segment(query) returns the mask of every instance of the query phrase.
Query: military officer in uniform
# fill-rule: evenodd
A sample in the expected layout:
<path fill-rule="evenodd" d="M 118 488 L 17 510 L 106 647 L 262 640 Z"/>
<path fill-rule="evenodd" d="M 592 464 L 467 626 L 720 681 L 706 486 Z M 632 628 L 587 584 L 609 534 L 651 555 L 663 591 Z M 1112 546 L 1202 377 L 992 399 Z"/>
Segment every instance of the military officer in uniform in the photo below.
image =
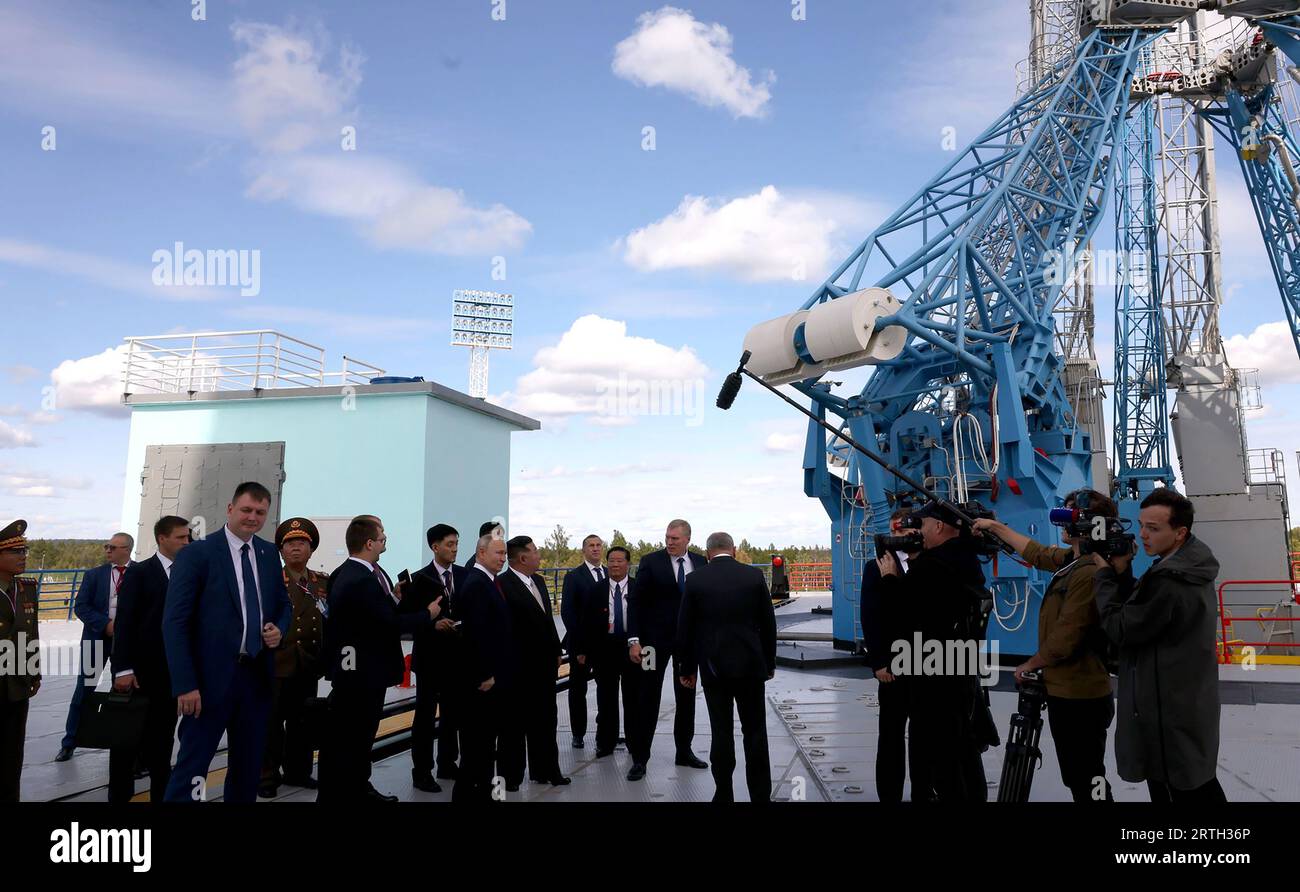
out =
<path fill-rule="evenodd" d="M 0 674 L 0 803 L 13 803 L 19 799 L 29 701 L 38 691 L 41 683 L 37 645 L 38 639 L 38 587 L 35 580 L 20 578 L 26 568 L 27 542 L 25 537 L 26 521 L 19 519 L 0 530 L 0 648 L 11 652 L 13 669 Z"/>
<path fill-rule="evenodd" d="M 292 607 L 292 620 L 280 648 L 276 651 L 272 713 L 259 793 L 262 798 L 275 798 L 280 784 L 316 789 L 318 783 L 312 778 L 313 750 L 310 703 L 317 697 L 319 679 L 323 676 L 322 651 L 328 577 L 305 566 L 320 543 L 319 531 L 312 521 L 298 517 L 285 520 L 276 530 L 275 541 L 284 562 L 284 581 Z"/>

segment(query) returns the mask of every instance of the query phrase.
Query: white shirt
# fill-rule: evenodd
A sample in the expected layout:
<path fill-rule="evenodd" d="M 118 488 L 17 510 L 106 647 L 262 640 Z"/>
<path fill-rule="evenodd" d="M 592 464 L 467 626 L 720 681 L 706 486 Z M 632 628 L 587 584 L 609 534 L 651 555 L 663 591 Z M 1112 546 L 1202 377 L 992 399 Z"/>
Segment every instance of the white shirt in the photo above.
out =
<path fill-rule="evenodd" d="M 476 569 L 481 571 L 494 581 L 496 580 L 496 575 L 483 565 L 477 562 L 476 562 L 473 569 Z"/>
<path fill-rule="evenodd" d="M 593 565 L 587 562 L 583 562 L 592 575 L 594 581 L 598 582 L 602 581 L 602 567 L 598 565 Z"/>
<path fill-rule="evenodd" d="M 614 611 L 615 607 L 614 594 L 616 587 L 621 588 L 622 611 L 624 630 L 627 631 L 628 621 L 628 597 L 631 580 L 630 575 L 616 584 L 612 578 L 608 581 L 608 602 L 609 616 L 607 632 L 612 634 L 614 630 Z M 640 639 L 628 638 L 629 645 L 638 641 Z"/>
<path fill-rule="evenodd" d="M 447 593 L 454 594 L 454 570 L 450 567 L 445 567 L 438 563 L 435 558 L 433 563 L 439 582 L 443 583 L 445 589 L 449 581 L 448 573 L 450 575 L 451 590 Z"/>
<path fill-rule="evenodd" d="M 111 567 L 110 576 L 110 595 L 108 613 L 108 617 L 110 621 L 115 620 L 117 610 L 118 598 L 118 592 L 125 575 L 127 567 L 124 565 L 120 567 L 115 565 Z"/>
<path fill-rule="evenodd" d="M 242 540 L 226 525 L 224 529 L 233 564 L 234 574 L 238 590 L 242 625 L 240 655 L 247 655 L 247 650 L 243 643 L 246 639 L 249 619 L 247 615 L 242 568 L 242 550 L 245 544 L 249 546 L 249 559 L 259 596 L 257 600 L 259 610 L 256 627 L 260 630 L 262 624 L 261 620 L 260 579 L 258 575 L 256 550 L 251 540 L 247 543 Z"/>
<path fill-rule="evenodd" d="M 550 611 L 544 603 L 542 598 L 533 580 L 528 576 L 518 571 L 511 567 L 511 572 L 524 582 L 527 587 L 532 594 L 538 605 L 542 610 L 549 613 Z"/>

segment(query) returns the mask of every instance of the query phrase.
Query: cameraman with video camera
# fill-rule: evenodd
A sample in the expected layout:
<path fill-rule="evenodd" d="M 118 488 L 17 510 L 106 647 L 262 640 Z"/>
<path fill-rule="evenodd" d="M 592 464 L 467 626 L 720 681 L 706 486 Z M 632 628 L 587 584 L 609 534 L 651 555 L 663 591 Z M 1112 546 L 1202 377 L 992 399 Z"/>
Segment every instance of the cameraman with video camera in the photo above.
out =
<path fill-rule="evenodd" d="M 908 675 L 895 675 L 890 672 L 893 642 L 911 636 L 907 604 L 898 597 L 901 593 L 896 586 L 889 599 L 884 596 L 879 565 L 875 560 L 864 564 L 861 597 L 861 619 L 867 659 L 878 681 L 879 721 L 879 742 L 876 759 L 876 784 L 880 802 L 901 802 L 906 772 L 910 761 L 913 801 L 928 801 L 933 795 L 923 762 L 919 757 L 915 731 L 908 739 L 907 728 L 912 709 Z M 892 554 L 903 573 L 923 548 L 918 520 L 913 527 L 909 507 L 900 507 L 891 514 L 889 535 L 876 535 L 876 555 Z"/>
<path fill-rule="evenodd" d="M 1115 712 L 1109 673 L 1103 658 L 1104 640 L 1093 592 L 1093 580 L 1099 569 L 1088 552 L 1091 530 L 1105 528 L 1105 521 L 1095 525 L 1095 518 L 1118 519 L 1118 508 L 1111 499 L 1094 490 L 1084 489 L 1068 494 L 1064 503 L 1071 522 L 1062 524 L 1061 537 L 1067 548 L 1043 545 L 993 519 L 976 519 L 974 530 L 990 533 L 1013 547 L 1030 566 L 1053 573 L 1039 610 L 1037 653 L 1014 670 L 1017 685 L 1025 684 L 1025 673 L 1040 670 L 1046 690 L 1048 720 L 1063 780 L 1075 802 L 1114 801 L 1111 789 L 1105 778 L 1105 753 L 1107 733 Z"/>
<path fill-rule="evenodd" d="M 920 521 L 924 549 L 910 564 L 904 576 L 894 555 L 887 551 L 876 560 L 881 574 L 881 596 L 895 603 L 904 603 L 910 616 L 910 631 L 928 645 L 937 643 L 945 655 L 955 651 L 949 644 L 982 638 L 982 631 L 971 627 L 985 583 L 975 543 L 963 520 L 944 502 L 929 502 L 911 514 Z M 937 675 L 924 671 L 908 679 L 912 695 L 911 733 L 922 764 L 939 802 L 987 801 L 988 793 L 981 753 L 985 743 L 981 721 L 987 713 L 978 679 L 978 666 L 945 665 Z"/>
<path fill-rule="evenodd" d="M 1147 781 L 1152 802 L 1223 803 L 1227 799 L 1216 777 L 1220 719 L 1216 642 L 1217 602 L 1215 583 L 1220 566 L 1208 546 L 1190 533 L 1195 509 L 1187 498 L 1168 487 L 1154 489 L 1140 504 L 1140 535 L 1144 551 L 1156 560 L 1137 581 L 1131 571 L 1132 551 L 1106 559 L 1094 554 L 1098 569 L 1093 586 L 1102 628 L 1119 649 L 1119 712 L 1115 748 L 1119 775 L 1129 782 Z"/>

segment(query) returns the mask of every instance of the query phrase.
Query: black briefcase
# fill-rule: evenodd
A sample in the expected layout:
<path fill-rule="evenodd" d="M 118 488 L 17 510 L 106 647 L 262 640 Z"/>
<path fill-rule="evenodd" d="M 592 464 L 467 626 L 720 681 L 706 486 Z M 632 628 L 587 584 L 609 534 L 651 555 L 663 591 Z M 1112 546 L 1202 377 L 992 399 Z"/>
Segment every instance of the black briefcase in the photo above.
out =
<path fill-rule="evenodd" d="M 76 738 L 76 747 L 90 749 L 137 748 L 142 740 L 149 705 L 147 697 L 138 691 L 119 693 L 110 691 L 87 691 L 83 700 Z"/>

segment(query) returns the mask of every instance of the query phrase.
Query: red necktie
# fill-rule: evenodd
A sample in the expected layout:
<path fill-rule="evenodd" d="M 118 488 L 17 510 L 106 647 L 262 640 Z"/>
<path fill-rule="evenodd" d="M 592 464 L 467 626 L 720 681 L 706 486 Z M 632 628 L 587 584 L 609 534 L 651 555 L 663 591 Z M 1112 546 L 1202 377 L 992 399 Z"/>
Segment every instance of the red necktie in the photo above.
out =
<path fill-rule="evenodd" d="M 124 568 L 120 567 L 114 566 L 113 571 L 114 576 L 113 589 L 113 593 L 114 595 L 118 594 L 124 573 Z"/>

